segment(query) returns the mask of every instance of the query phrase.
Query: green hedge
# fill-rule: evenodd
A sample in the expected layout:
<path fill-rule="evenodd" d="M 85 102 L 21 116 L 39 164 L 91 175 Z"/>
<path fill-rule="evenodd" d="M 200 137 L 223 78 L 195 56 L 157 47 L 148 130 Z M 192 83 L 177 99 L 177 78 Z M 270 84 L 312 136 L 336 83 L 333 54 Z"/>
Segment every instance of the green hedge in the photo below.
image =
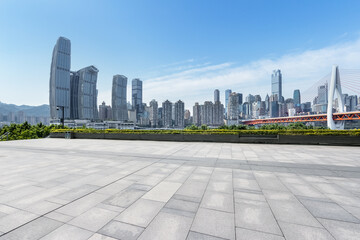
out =
<path fill-rule="evenodd" d="M 314 135 L 350 136 L 360 136 L 360 130 L 340 130 L 318 129 L 300 129 L 292 130 L 294 129 L 278 130 L 235 130 L 219 129 L 197 130 L 141 130 L 131 130 L 109 129 L 104 130 L 86 129 L 53 129 L 52 132 L 59 133 L 67 132 L 82 133 L 95 133 L 102 134 L 106 133 L 111 134 L 117 133 L 126 134 L 195 134 L 210 135 L 219 134 L 242 135 L 310 135 Z"/>

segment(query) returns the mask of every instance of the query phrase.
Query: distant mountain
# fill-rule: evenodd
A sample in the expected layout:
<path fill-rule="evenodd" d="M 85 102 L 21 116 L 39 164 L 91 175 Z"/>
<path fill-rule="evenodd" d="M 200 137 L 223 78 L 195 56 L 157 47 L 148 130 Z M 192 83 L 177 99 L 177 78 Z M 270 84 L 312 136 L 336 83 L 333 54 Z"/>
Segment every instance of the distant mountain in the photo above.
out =
<path fill-rule="evenodd" d="M 46 117 L 49 117 L 50 111 L 49 105 L 46 104 L 38 106 L 18 105 L 12 104 L 8 104 L 0 102 L 0 114 L 6 115 L 10 112 L 14 112 L 15 113 L 21 111 L 23 111 L 24 112 L 26 116 Z"/>

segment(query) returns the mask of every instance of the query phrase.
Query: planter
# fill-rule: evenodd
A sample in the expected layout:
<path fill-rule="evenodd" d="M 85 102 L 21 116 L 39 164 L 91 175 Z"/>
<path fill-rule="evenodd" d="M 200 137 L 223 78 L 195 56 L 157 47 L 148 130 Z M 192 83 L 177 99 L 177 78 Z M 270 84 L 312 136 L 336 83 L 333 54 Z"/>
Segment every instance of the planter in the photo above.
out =
<path fill-rule="evenodd" d="M 257 143 L 280 144 L 296 144 L 329 145 L 360 146 L 360 136 L 340 136 L 318 135 L 248 135 L 226 134 L 135 134 L 113 133 L 73 133 L 71 138 L 86 139 L 102 139 L 125 140 L 136 140 L 159 141 L 169 141 L 192 142 L 217 142 L 240 143 Z M 66 133 L 55 133 L 57 132 L 49 134 L 51 138 L 65 138 Z"/>

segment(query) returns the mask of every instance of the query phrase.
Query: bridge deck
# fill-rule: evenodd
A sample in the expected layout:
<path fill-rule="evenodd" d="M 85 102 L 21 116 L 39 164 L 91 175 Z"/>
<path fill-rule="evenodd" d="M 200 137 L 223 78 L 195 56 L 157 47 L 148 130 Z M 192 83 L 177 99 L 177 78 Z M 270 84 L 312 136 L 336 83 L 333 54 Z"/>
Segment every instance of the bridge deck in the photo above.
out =
<path fill-rule="evenodd" d="M 243 124 L 250 125 L 264 124 L 275 123 L 282 123 L 303 122 L 312 122 L 327 121 L 327 115 L 325 114 L 319 114 L 315 115 L 304 115 L 300 116 L 284 117 L 275 118 L 259 119 L 246 120 L 242 121 Z M 336 121 L 356 120 L 360 120 L 360 112 L 348 112 L 344 113 L 334 113 L 332 118 Z"/>

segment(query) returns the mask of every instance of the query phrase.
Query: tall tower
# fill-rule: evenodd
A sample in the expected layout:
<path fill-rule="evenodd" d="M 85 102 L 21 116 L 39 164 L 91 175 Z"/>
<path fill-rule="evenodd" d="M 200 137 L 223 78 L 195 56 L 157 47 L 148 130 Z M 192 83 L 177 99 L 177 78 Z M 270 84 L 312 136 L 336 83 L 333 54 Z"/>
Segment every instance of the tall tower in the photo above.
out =
<path fill-rule="evenodd" d="M 113 119 L 119 121 L 124 121 L 128 120 L 127 103 L 127 77 L 126 77 L 122 75 L 115 75 L 113 76 L 112 89 L 112 103 L 113 115 Z"/>
<path fill-rule="evenodd" d="M 157 101 L 153 99 L 150 103 L 150 117 L 149 117 L 150 119 L 151 127 L 155 127 L 159 124 L 157 123 L 158 121 L 158 105 Z"/>
<path fill-rule="evenodd" d="M 50 72 L 49 96 L 50 112 L 50 119 L 57 119 L 61 117 L 62 113 L 60 112 L 62 108 L 58 111 L 56 107 L 63 107 L 64 111 L 64 118 L 69 119 L 70 117 L 70 77 L 71 55 L 71 44 L 70 40 L 63 37 L 59 37 L 55 46 L 53 50 L 51 67 Z"/>
<path fill-rule="evenodd" d="M 220 93 L 218 89 L 215 89 L 214 94 L 214 103 L 215 103 L 220 101 Z"/>
<path fill-rule="evenodd" d="M 271 78 L 271 87 L 272 95 L 276 95 L 277 94 L 279 101 L 279 102 L 283 102 L 282 87 L 282 75 L 280 70 L 274 70 L 272 75 Z"/>
<path fill-rule="evenodd" d="M 300 91 L 299 89 L 295 89 L 293 94 L 294 104 L 295 106 L 299 106 L 301 103 L 301 98 Z"/>
<path fill-rule="evenodd" d="M 231 89 L 227 89 L 226 91 L 225 89 L 225 112 L 227 115 L 228 107 L 229 97 L 232 91 Z"/>
<path fill-rule="evenodd" d="M 179 101 L 175 102 L 175 126 L 178 127 L 183 128 L 184 126 L 184 110 L 185 112 L 184 105 L 184 101 L 183 103 L 180 99 Z"/>
<path fill-rule="evenodd" d="M 134 109 L 136 112 L 136 117 L 137 121 L 139 120 L 141 115 L 143 111 L 142 94 L 143 89 L 142 88 L 142 82 L 141 80 L 136 78 L 132 80 L 132 105 Z"/>

